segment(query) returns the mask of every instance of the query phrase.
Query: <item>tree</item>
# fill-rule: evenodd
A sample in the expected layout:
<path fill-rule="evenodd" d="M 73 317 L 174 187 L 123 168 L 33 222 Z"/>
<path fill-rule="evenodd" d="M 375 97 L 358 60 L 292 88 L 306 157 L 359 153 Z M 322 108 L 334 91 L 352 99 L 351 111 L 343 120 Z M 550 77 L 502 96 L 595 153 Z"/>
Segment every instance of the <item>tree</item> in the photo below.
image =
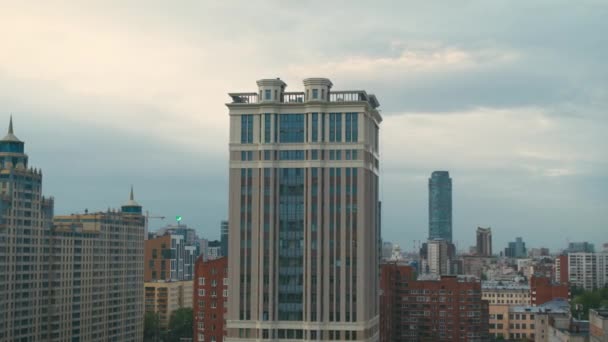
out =
<path fill-rule="evenodd" d="M 182 338 L 192 338 L 193 334 L 193 312 L 192 308 L 181 308 L 176 310 L 171 314 L 169 322 L 169 330 L 166 341 L 173 342 L 173 341 L 178 342 Z"/>
<path fill-rule="evenodd" d="M 608 288 L 601 289 L 595 289 L 591 291 L 571 291 L 571 293 L 578 293 L 572 297 L 575 298 L 571 301 L 572 309 L 573 313 L 578 313 L 576 309 L 577 305 L 583 306 L 580 315 L 581 319 L 588 319 L 588 313 L 590 308 L 596 309 L 608 303 Z"/>
<path fill-rule="evenodd" d="M 158 332 L 159 327 L 159 323 L 158 314 L 153 312 L 147 312 L 145 313 L 144 322 L 144 341 L 153 341 L 156 333 Z"/>

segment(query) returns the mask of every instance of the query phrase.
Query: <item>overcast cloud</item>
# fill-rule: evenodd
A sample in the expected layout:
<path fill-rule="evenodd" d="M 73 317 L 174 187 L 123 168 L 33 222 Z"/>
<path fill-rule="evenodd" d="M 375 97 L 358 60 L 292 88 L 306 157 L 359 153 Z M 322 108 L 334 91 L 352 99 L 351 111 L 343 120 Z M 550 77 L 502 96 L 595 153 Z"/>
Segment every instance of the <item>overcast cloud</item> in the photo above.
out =
<path fill-rule="evenodd" d="M 239 2 L 235 1 L 92 1 L 4 2 L 0 6 L 0 119 L 14 115 L 16 135 L 25 141 L 31 164 L 43 169 L 45 193 L 56 197 L 56 212 L 60 214 L 117 207 L 126 200 L 130 183 L 135 186 L 137 200 L 153 215 L 180 216 L 207 238 L 219 238 L 219 223 L 227 214 L 227 92 L 255 90 L 257 78 L 282 77 L 290 90 L 300 90 L 303 78 L 318 76 L 331 78 L 336 89 L 364 89 L 379 96 L 384 121 L 381 127 L 383 224 L 383 237 L 412 250 L 413 242 L 427 237 L 427 179 L 434 169 L 450 170 L 454 184 L 454 235 L 462 249 L 473 243 L 476 225 L 493 226 L 494 250 L 502 249 L 508 240 L 521 235 L 530 247 L 562 248 L 569 241 L 608 242 L 608 155 L 606 145 L 608 94 L 608 7 L 604 1 L 519 1 L 461 1 L 458 7 L 414 2 L 290 1 Z"/>

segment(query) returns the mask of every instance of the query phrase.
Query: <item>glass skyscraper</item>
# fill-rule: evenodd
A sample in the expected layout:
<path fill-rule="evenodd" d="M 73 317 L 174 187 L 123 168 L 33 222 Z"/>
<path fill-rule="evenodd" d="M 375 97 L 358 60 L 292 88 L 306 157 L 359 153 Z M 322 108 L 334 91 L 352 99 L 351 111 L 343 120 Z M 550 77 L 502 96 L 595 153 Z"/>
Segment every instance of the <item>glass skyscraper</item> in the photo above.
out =
<path fill-rule="evenodd" d="M 304 92 L 285 92 L 286 84 L 279 79 L 258 80 L 258 92 L 230 94 L 233 102 L 227 105 L 230 111 L 229 266 L 229 302 L 227 321 L 227 341 L 237 341 L 260 339 L 285 340 L 343 340 L 374 341 L 378 340 L 378 262 L 379 258 L 378 139 L 380 116 L 376 97 L 363 91 L 333 91 L 331 81 L 323 78 L 304 79 Z"/>
<path fill-rule="evenodd" d="M 452 242 L 452 180 L 449 175 L 449 171 L 434 171 L 429 180 L 429 240 L 436 239 L 443 239 Z"/>

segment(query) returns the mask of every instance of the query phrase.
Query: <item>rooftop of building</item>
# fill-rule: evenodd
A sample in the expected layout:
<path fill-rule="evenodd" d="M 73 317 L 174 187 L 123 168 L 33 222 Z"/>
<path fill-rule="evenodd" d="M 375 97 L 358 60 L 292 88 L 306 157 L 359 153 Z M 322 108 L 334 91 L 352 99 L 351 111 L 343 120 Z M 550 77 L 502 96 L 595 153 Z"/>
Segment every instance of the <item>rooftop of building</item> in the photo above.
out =
<path fill-rule="evenodd" d="M 482 281 L 482 289 L 491 290 L 519 290 L 526 291 L 530 290 L 529 284 L 510 281 L 497 281 L 490 280 L 486 281 Z"/>
<path fill-rule="evenodd" d="M 375 95 L 369 94 L 364 90 L 341 90 L 343 91 L 328 90 L 327 98 L 323 102 L 366 102 L 374 109 L 378 108 L 380 105 Z M 319 98 L 312 98 L 306 99 L 306 94 L 304 91 L 298 92 L 285 92 L 284 89 L 287 85 L 279 78 L 274 79 L 263 79 L 257 81 L 258 86 L 278 86 L 281 90 L 281 95 L 278 101 L 273 101 L 278 103 L 293 104 L 301 104 L 307 102 L 321 102 Z M 237 92 L 228 94 L 232 99 L 231 104 L 254 104 L 261 103 L 258 92 Z M 304 85 L 313 84 L 317 84 L 327 86 L 329 90 L 333 85 L 329 79 L 323 78 L 309 78 L 304 80 Z"/>
<path fill-rule="evenodd" d="M 513 306 L 509 308 L 509 312 L 518 313 L 545 313 L 568 314 L 570 311 L 570 305 L 567 299 L 557 298 L 550 301 L 540 305 L 536 306 Z"/>
<path fill-rule="evenodd" d="M 590 314 L 593 313 L 603 319 L 608 319 L 608 308 L 600 308 L 598 309 L 590 309 Z"/>

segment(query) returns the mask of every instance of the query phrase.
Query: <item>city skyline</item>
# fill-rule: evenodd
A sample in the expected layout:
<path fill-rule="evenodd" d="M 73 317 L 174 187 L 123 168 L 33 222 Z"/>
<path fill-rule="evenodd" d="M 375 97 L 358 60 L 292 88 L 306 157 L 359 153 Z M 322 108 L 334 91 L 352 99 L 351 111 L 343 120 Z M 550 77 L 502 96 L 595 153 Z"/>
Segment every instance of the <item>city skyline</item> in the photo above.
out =
<path fill-rule="evenodd" d="M 602 135 L 608 123 L 601 110 L 607 105 L 605 76 L 599 57 L 606 53 L 595 32 L 607 30 L 601 18 L 607 7 L 596 2 L 578 6 L 575 11 L 558 4 L 513 5 L 501 2 L 460 7 L 448 15 L 440 6 L 407 4 L 389 7 L 380 2 L 373 17 L 365 19 L 355 35 L 339 25 L 320 25 L 300 31 L 312 17 L 323 23 L 334 23 L 367 13 L 364 6 L 323 5 L 334 17 L 276 3 L 255 5 L 261 12 L 276 16 L 280 24 L 276 31 L 260 21 L 248 4 L 225 3 L 213 8 L 192 2 L 171 8 L 151 4 L 145 9 L 90 2 L 86 5 L 12 4 L 0 14 L 0 38 L 5 42 L 0 60 L 0 106 L 5 123 L 13 112 L 19 137 L 28 142 L 28 151 L 45 173 L 44 192 L 56 196 L 56 211 L 60 214 L 104 209 L 122 200 L 130 184 L 134 184 L 139 201 L 152 213 L 169 217 L 180 215 L 203 236 L 219 238 L 218 223 L 227 217 L 227 121 L 224 114 L 227 89 L 249 89 L 250 80 L 280 75 L 297 92 L 300 78 L 326 76 L 345 89 L 368 88 L 383 99 L 384 132 L 380 145 L 382 154 L 380 195 L 383 203 L 383 238 L 412 251 L 412 240 L 427 239 L 426 179 L 432 170 L 449 169 L 455 184 L 453 203 L 453 236 L 461 250 L 475 244 L 476 226 L 492 226 L 493 244 L 500 249 L 517 236 L 522 236 L 528 245 L 567 248 L 567 239 L 604 242 L 607 156 L 601 147 Z M 295 40 L 302 46 L 276 58 L 269 47 Z M 217 12 L 229 18 L 232 25 L 219 25 L 209 13 Z M 543 237 L 554 230 L 577 232 L 551 240 Z M 95 192 L 100 196 L 82 201 L 82 192 Z M 227 44 L 219 37 L 230 36 L 241 44 Z M 258 35 L 268 38 L 255 44 L 247 42 Z M 545 12 L 542 26 L 534 13 Z M 348 13 L 335 16 L 337 6 Z M 255 21 L 261 26 L 250 28 L 246 23 Z M 250 56 L 246 63 L 240 61 L 242 53 Z M 154 221 L 151 230 L 165 225 Z M 515 18 L 520 29 L 512 29 Z"/>

